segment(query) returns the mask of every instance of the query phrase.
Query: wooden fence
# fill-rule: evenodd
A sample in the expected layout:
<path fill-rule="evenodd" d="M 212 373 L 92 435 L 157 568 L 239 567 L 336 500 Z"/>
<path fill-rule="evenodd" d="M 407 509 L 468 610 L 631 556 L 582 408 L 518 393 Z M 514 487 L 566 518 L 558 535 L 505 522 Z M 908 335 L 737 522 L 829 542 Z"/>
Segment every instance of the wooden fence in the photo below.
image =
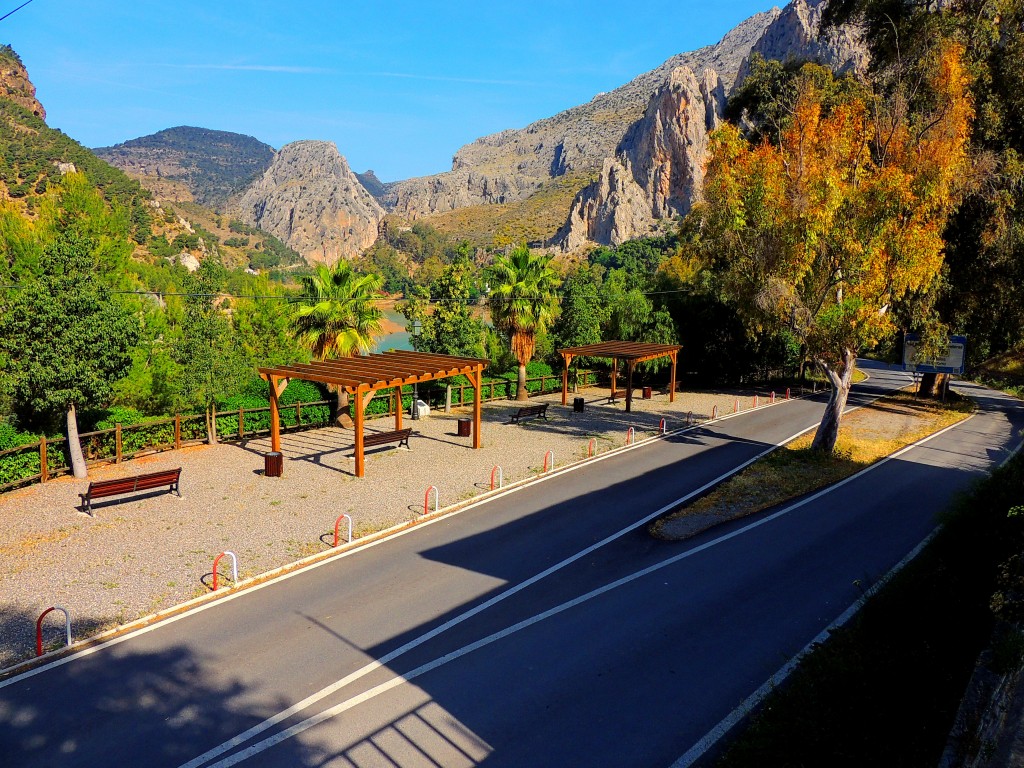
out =
<path fill-rule="evenodd" d="M 79 436 L 87 466 L 108 463 L 117 463 L 150 454 L 209 442 L 207 414 L 179 415 L 127 426 L 119 424 L 112 428 L 83 433 Z M 39 441 L 0 451 L 0 492 L 35 482 L 44 483 L 53 478 L 71 473 L 64 437 L 50 438 L 43 437 Z M 270 407 L 265 407 L 212 412 L 214 440 L 236 442 L 270 433 Z M 326 426 L 334 421 L 334 403 L 328 400 L 280 406 L 281 429 L 292 430 Z M 492 401 L 515 396 L 516 381 L 498 379 L 483 382 L 483 401 Z M 528 385 L 540 383 L 530 395 L 545 394 L 561 389 L 561 375 L 527 378 Z M 453 406 L 472 402 L 472 395 L 467 399 L 466 390 L 473 390 L 469 384 L 451 386 Z M 597 382 L 596 371 L 581 371 L 579 382 L 584 387 Z M 395 398 L 387 398 L 386 410 L 379 416 L 394 415 Z M 442 396 L 443 390 L 434 390 L 436 398 Z M 434 402 L 431 407 L 440 407 L 444 403 Z"/>

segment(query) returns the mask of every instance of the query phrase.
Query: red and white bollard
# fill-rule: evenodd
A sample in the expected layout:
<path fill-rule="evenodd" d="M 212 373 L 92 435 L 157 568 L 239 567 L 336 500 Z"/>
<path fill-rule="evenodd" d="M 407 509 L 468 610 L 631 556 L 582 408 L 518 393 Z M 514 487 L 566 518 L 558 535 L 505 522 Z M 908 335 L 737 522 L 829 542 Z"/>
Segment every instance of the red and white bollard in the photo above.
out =
<path fill-rule="evenodd" d="M 334 541 L 333 546 L 337 548 L 339 541 L 339 529 L 341 521 L 344 519 L 348 519 L 348 542 L 351 543 L 353 537 L 352 518 L 347 514 L 341 514 L 336 520 L 334 528 Z"/>
<path fill-rule="evenodd" d="M 545 453 L 544 458 L 543 472 L 549 472 L 549 457 L 550 459 L 550 468 L 553 469 L 555 464 L 555 459 L 553 451 L 551 449 Z"/>
<path fill-rule="evenodd" d="M 738 413 L 739 411 L 739 398 L 736 398 L 734 402 L 734 413 Z"/>
<path fill-rule="evenodd" d="M 503 471 L 501 467 L 497 465 L 492 468 L 491 477 L 490 489 L 501 488 L 503 485 Z M 495 476 L 497 472 L 497 487 L 495 484 Z"/>
<path fill-rule="evenodd" d="M 436 486 L 431 485 L 426 489 L 424 501 L 424 515 L 428 514 L 428 507 L 431 490 L 434 494 L 434 512 L 437 512 L 439 508 L 439 494 Z"/>
<path fill-rule="evenodd" d="M 758 405 L 758 396 L 755 394 L 753 397 L 753 408 L 757 409 Z"/>
<path fill-rule="evenodd" d="M 627 429 L 626 445 L 629 445 L 635 442 L 635 431 L 633 427 Z"/>
<path fill-rule="evenodd" d="M 595 449 L 596 439 L 592 438 L 588 444 L 588 458 L 594 457 L 595 453 Z"/>
<path fill-rule="evenodd" d="M 233 583 L 237 583 L 238 579 L 237 558 L 233 552 L 229 551 L 224 551 L 216 556 L 213 565 L 213 591 L 218 590 L 218 581 L 219 577 L 218 568 L 219 562 L 223 556 L 228 555 L 232 561 L 232 575 Z"/>
<path fill-rule="evenodd" d="M 56 605 L 48 608 L 38 617 L 36 624 L 36 648 L 37 656 L 43 656 L 42 627 L 42 621 L 47 614 L 55 610 L 63 613 L 65 618 L 66 646 L 70 646 L 72 642 L 71 628 L 71 624 L 69 612 L 62 606 Z"/>
<path fill-rule="evenodd" d="M 666 434 L 667 428 L 666 419 L 661 417 L 659 424 L 659 430 L 660 434 Z M 687 426 L 690 421 L 690 417 L 688 414 L 687 421 Z"/>
<path fill-rule="evenodd" d="M 718 417 L 718 405 L 714 405 L 712 410 L 712 414 L 711 416 L 712 420 L 716 420 Z"/>
<path fill-rule="evenodd" d="M 770 403 L 774 404 L 776 401 L 776 393 L 773 391 L 771 391 L 770 396 Z"/>
<path fill-rule="evenodd" d="M 791 398 L 791 392 L 790 388 L 786 388 L 786 400 L 790 400 Z"/>

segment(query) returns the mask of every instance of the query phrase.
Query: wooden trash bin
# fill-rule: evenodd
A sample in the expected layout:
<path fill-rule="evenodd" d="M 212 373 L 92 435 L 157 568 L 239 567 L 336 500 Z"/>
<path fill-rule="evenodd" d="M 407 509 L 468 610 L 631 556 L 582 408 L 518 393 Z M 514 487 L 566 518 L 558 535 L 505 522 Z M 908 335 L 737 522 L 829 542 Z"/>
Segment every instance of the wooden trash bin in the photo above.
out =
<path fill-rule="evenodd" d="M 457 421 L 458 428 L 457 433 L 459 437 L 470 437 L 472 434 L 472 419 L 468 418 L 459 418 Z"/>
<path fill-rule="evenodd" d="M 642 387 L 642 399 L 652 399 L 652 387 L 648 386 Z"/>
<path fill-rule="evenodd" d="M 579 413 L 584 412 L 585 404 L 585 399 L 582 397 L 575 397 L 573 401 L 573 411 Z"/>
<path fill-rule="evenodd" d="M 281 477 L 283 474 L 283 454 L 280 452 L 269 452 L 265 454 L 265 477 Z"/>

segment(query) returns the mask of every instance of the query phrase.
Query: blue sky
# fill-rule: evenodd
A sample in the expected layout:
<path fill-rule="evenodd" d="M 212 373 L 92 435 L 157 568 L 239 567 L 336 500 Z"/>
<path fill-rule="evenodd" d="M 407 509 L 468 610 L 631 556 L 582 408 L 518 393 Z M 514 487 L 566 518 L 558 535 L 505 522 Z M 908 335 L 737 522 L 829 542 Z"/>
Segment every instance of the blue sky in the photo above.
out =
<path fill-rule="evenodd" d="M 21 55 L 48 115 L 47 122 L 88 146 L 106 146 L 177 125 L 191 125 L 249 134 L 275 147 L 300 139 L 333 140 L 357 172 L 372 169 L 385 181 L 446 171 L 457 148 L 485 134 L 522 126 L 588 100 L 655 67 L 674 54 L 711 44 L 742 20 L 773 5 L 766 0 L 646 2 L 404 2 L 265 2 L 77 0 L 37 0 L 0 23 L 0 43 L 9 43 Z M 0 16 L 24 1 L 0 0 Z"/>

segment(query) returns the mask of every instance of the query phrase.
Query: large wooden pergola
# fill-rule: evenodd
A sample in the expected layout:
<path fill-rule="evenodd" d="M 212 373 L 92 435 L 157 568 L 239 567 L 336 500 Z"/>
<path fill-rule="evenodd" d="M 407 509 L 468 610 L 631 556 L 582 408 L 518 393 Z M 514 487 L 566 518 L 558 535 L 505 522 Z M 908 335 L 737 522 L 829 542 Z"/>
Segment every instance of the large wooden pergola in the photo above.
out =
<path fill-rule="evenodd" d="M 364 477 L 364 438 L 365 408 L 379 390 L 397 388 L 397 399 L 395 414 L 395 430 L 402 429 L 401 386 L 463 374 L 470 378 L 474 391 L 474 415 L 473 448 L 481 448 L 481 393 L 482 373 L 488 364 L 489 360 L 407 351 L 391 351 L 380 354 L 360 355 L 347 358 L 257 369 L 262 377 L 269 382 L 271 410 L 271 451 L 280 452 L 279 398 L 288 382 L 292 378 L 334 385 L 354 396 L 355 431 L 355 473 L 357 477 Z"/>
<path fill-rule="evenodd" d="M 670 345 L 620 341 L 607 341 L 599 343 L 557 350 L 563 357 L 564 362 L 562 394 L 562 405 L 567 404 L 568 378 L 568 370 L 573 357 L 585 357 L 608 358 L 613 360 L 611 383 L 611 397 L 614 398 L 616 393 L 616 382 L 619 360 L 626 361 L 628 371 L 625 404 L 625 411 L 630 413 L 632 398 L 632 378 L 636 364 L 661 357 L 671 357 L 671 365 L 670 402 L 674 402 L 676 379 L 677 357 L 682 345 Z"/>

